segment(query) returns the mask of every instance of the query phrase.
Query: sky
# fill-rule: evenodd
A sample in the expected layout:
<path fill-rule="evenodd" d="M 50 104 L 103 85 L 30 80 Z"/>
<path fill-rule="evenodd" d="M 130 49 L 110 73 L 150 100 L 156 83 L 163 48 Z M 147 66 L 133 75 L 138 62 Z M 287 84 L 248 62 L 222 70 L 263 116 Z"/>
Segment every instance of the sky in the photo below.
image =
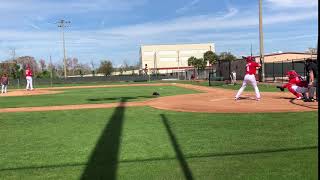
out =
<path fill-rule="evenodd" d="M 97 66 L 101 60 L 111 60 L 115 66 L 119 66 L 125 62 L 132 65 L 138 63 L 140 45 L 162 44 L 197 43 L 215 43 L 216 53 L 230 52 L 238 56 L 249 55 L 251 43 L 254 54 L 259 54 L 259 0 L 129 0 L 1 0 L 0 7 L 0 61 L 12 58 L 13 50 L 16 56 L 34 56 L 37 60 L 43 59 L 48 62 L 51 55 L 53 63 L 62 63 L 63 55 L 61 28 L 59 28 L 57 22 L 62 19 L 72 22 L 65 29 L 66 51 L 67 57 L 77 57 L 81 63 L 89 63 L 93 61 Z M 308 48 L 317 46 L 318 30 L 318 0 L 263 0 L 263 24 L 265 53 L 294 51 L 295 52 L 305 52 Z"/>

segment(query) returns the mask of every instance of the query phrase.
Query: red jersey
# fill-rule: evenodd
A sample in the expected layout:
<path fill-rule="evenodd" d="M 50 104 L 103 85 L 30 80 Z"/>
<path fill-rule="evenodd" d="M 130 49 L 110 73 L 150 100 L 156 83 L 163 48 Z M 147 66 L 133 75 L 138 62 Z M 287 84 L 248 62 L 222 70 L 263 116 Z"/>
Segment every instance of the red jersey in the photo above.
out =
<path fill-rule="evenodd" d="M 26 73 L 26 76 L 32 76 L 32 70 L 31 69 L 27 69 L 25 73 Z"/>
<path fill-rule="evenodd" d="M 289 79 L 289 83 L 292 84 L 294 84 L 300 87 L 308 87 L 308 85 L 307 81 L 305 81 L 300 77 L 294 77 L 296 78 Z"/>
<path fill-rule="evenodd" d="M 8 85 L 9 79 L 8 81 L 8 77 L 4 76 L 1 78 L 1 84 L 4 85 Z"/>
<path fill-rule="evenodd" d="M 253 61 L 252 62 L 248 62 L 246 65 L 246 74 L 255 75 L 256 73 L 256 72 L 257 67 L 261 67 L 259 66 L 261 65 Z"/>
<path fill-rule="evenodd" d="M 301 87 L 308 87 L 308 85 L 307 81 L 305 81 L 300 77 L 296 77 L 289 79 L 289 82 L 282 86 L 285 88 L 289 87 L 293 85 L 295 85 Z"/>

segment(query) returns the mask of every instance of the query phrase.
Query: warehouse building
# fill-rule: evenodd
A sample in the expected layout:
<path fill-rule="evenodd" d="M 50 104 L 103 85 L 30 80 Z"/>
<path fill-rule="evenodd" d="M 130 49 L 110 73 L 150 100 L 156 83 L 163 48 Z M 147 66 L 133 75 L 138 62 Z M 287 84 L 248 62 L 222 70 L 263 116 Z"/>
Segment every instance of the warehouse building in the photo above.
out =
<path fill-rule="evenodd" d="M 215 52 L 215 47 L 213 43 L 205 43 L 203 44 L 186 44 L 164 45 L 145 45 L 141 46 L 140 51 L 140 57 L 141 69 L 148 69 L 148 73 L 156 73 L 154 72 L 163 73 L 183 72 L 193 67 L 188 67 L 188 59 L 192 56 L 199 58 L 203 58 L 204 52 L 211 51 Z"/>
<path fill-rule="evenodd" d="M 313 54 L 301 52 L 279 52 L 277 53 L 273 53 L 264 55 L 264 62 L 267 63 L 277 62 L 288 61 L 293 61 L 297 60 L 301 61 L 301 60 L 309 58 L 315 59 L 317 58 L 317 54 Z M 257 62 L 260 62 L 260 56 L 255 56 Z"/>

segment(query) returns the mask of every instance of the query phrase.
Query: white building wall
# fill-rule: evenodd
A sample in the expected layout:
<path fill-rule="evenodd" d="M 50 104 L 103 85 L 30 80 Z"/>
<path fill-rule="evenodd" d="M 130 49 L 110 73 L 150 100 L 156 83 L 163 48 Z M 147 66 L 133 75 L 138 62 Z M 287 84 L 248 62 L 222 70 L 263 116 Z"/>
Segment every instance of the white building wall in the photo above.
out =
<path fill-rule="evenodd" d="M 192 56 L 199 58 L 203 58 L 204 53 L 210 50 L 215 52 L 215 47 L 213 43 L 205 43 L 203 44 L 187 44 L 165 45 L 155 45 L 141 46 L 140 53 L 141 55 L 140 60 L 141 64 L 141 68 L 144 69 L 146 63 L 149 69 L 157 69 L 162 71 L 162 73 L 164 69 L 167 73 L 169 70 L 173 71 L 178 69 L 182 70 L 188 67 L 188 59 Z"/>

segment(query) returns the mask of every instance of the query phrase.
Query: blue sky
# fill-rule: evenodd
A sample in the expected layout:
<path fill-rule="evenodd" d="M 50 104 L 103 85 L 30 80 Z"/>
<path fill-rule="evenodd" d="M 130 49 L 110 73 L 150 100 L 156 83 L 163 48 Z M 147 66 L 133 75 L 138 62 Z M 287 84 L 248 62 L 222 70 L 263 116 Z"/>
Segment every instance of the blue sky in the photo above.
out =
<path fill-rule="evenodd" d="M 30 55 L 38 59 L 42 58 L 48 61 L 50 54 L 54 63 L 62 62 L 63 53 L 62 49 L 61 32 L 55 23 L 62 18 L 72 22 L 66 30 L 66 37 L 67 57 L 77 57 L 81 63 L 89 63 L 92 59 L 97 65 L 101 59 L 110 59 L 116 67 L 125 61 L 132 65 L 138 62 L 140 45 L 155 44 L 200 43 L 214 42 L 217 53 L 228 51 L 238 56 L 250 54 L 250 44 L 252 43 L 254 55 L 259 53 L 258 15 L 258 0 L 139 0 L 1 0 L 0 7 L 0 61 L 11 57 L 12 48 L 16 50 L 16 56 Z M 278 51 L 305 51 L 310 47 L 316 47 L 318 32 L 318 2 L 314 0 L 263 0 L 263 13 L 265 52 L 270 53 Z"/>

